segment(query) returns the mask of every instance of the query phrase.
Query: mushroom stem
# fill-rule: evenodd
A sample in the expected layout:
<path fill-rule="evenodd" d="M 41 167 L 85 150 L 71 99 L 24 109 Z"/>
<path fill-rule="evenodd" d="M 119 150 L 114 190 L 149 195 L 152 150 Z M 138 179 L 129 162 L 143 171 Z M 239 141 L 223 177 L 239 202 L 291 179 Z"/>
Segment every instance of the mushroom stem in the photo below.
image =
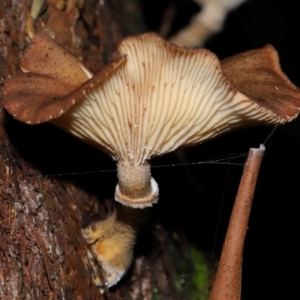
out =
<path fill-rule="evenodd" d="M 117 164 L 118 174 L 118 184 L 116 188 L 115 195 L 115 200 L 121 203 L 126 206 L 129 206 L 135 208 L 141 208 L 150 207 L 158 201 L 158 186 L 155 180 L 151 177 L 150 164 L 135 165 L 127 162 L 121 162 Z"/>
<path fill-rule="evenodd" d="M 239 300 L 241 296 L 241 283 L 242 257 L 245 238 L 248 226 L 248 222 L 251 209 L 253 196 L 262 159 L 264 154 L 265 148 L 262 144 L 259 149 L 255 148 L 250 149 L 237 194 L 228 227 L 226 236 L 215 280 L 209 300 Z"/>
<path fill-rule="evenodd" d="M 102 266 L 105 283 L 99 276 L 94 281 L 97 286 L 105 286 L 110 287 L 116 284 L 126 272 L 130 266 L 132 261 L 134 247 L 138 233 L 150 216 L 151 212 L 151 208 L 141 209 L 136 209 L 116 203 L 112 214 L 111 214 L 104 220 L 99 221 L 84 229 L 83 230 L 83 235 L 87 242 L 91 247 L 95 258 Z M 93 259 L 89 259 L 92 266 L 94 266 Z"/>

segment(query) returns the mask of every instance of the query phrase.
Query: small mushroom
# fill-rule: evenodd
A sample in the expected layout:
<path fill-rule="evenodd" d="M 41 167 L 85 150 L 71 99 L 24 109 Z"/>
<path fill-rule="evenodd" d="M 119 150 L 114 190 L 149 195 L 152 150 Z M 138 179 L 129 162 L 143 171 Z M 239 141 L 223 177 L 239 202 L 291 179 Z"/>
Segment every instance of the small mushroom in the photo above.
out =
<path fill-rule="evenodd" d="M 174 35 L 170 39 L 171 42 L 179 46 L 190 47 L 198 47 L 203 45 L 209 37 L 219 32 L 222 28 L 226 18 L 230 11 L 234 10 L 244 2 L 247 0 L 192 0 L 201 6 L 201 11 L 194 16 L 189 24 Z"/>
<path fill-rule="evenodd" d="M 151 178 L 150 165 L 151 158 L 173 151 L 181 146 L 189 146 L 200 143 L 237 127 L 259 124 L 281 124 L 293 119 L 298 115 L 300 104 L 300 90 L 290 82 L 280 69 L 278 56 L 273 47 L 268 45 L 261 49 L 249 51 L 229 58 L 220 63 L 216 56 L 207 50 L 181 48 L 167 42 L 152 32 L 138 36 L 128 37 L 123 40 L 119 47 L 120 56 L 93 76 L 83 64 L 45 35 L 38 35 L 27 50 L 21 63 L 21 68 L 25 73 L 14 76 L 6 80 L 4 88 L 4 105 L 8 112 L 21 121 L 33 124 L 49 121 L 85 142 L 107 152 L 117 164 L 118 174 L 118 183 L 115 194 L 115 200 L 132 209 L 130 214 L 135 214 L 136 208 L 150 207 L 158 201 L 158 186 L 155 180 Z"/>

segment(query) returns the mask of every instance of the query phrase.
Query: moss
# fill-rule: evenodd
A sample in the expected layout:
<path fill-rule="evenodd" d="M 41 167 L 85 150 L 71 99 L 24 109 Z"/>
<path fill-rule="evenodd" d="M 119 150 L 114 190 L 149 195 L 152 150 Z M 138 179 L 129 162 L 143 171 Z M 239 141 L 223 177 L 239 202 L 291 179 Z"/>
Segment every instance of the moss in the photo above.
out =
<path fill-rule="evenodd" d="M 157 288 L 154 288 L 152 291 L 151 300 L 162 300 L 162 299 L 159 292 Z"/>
<path fill-rule="evenodd" d="M 176 272 L 181 275 L 175 280 L 175 286 L 178 291 L 185 297 L 192 300 L 208 300 L 210 291 L 209 288 L 210 277 L 209 274 L 209 270 L 206 259 L 204 253 L 193 246 L 192 245 L 185 258 L 176 264 Z"/>

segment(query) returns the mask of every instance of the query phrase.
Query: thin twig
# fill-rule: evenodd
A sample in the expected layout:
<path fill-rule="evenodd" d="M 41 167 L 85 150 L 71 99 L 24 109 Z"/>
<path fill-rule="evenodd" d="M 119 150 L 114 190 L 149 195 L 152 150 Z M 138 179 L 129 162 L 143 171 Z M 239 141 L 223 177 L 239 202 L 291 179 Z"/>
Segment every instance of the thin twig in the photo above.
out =
<path fill-rule="evenodd" d="M 242 257 L 245 238 L 248 226 L 248 222 L 258 175 L 265 148 L 262 144 L 259 148 L 252 148 L 250 149 L 237 194 L 228 227 L 226 236 L 215 281 L 209 300 L 239 300 L 241 296 L 241 283 Z"/>

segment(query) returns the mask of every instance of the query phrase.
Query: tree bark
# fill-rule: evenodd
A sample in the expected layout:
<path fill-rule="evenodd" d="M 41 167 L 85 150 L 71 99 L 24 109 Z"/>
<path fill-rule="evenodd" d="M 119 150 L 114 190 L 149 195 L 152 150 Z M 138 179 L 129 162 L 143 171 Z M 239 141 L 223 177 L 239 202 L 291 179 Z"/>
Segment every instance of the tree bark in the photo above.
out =
<path fill-rule="evenodd" d="M 101 166 L 101 161 L 88 146 L 84 146 L 48 125 L 33 127 L 15 121 L 1 108 L 0 117 L 0 299 L 103 299 L 100 293 L 93 283 L 90 268 L 83 263 L 87 247 L 80 230 L 87 224 L 90 216 L 101 213 L 97 198 L 104 198 L 103 194 L 96 198 L 96 187 L 101 190 L 101 184 L 87 185 L 75 179 L 47 177 L 41 175 L 79 165 L 82 157 L 92 156 Z M 20 72 L 19 62 L 24 50 L 36 32 L 43 31 L 54 37 L 61 44 L 84 61 L 92 71 L 96 71 L 116 55 L 116 46 L 129 33 L 136 33 L 138 18 L 138 10 L 134 0 L 130 1 L 116 0 L 110 1 L 42 0 L 22 1 L 4 0 L 0 2 L 0 69 L 1 87 L 7 76 Z"/>

